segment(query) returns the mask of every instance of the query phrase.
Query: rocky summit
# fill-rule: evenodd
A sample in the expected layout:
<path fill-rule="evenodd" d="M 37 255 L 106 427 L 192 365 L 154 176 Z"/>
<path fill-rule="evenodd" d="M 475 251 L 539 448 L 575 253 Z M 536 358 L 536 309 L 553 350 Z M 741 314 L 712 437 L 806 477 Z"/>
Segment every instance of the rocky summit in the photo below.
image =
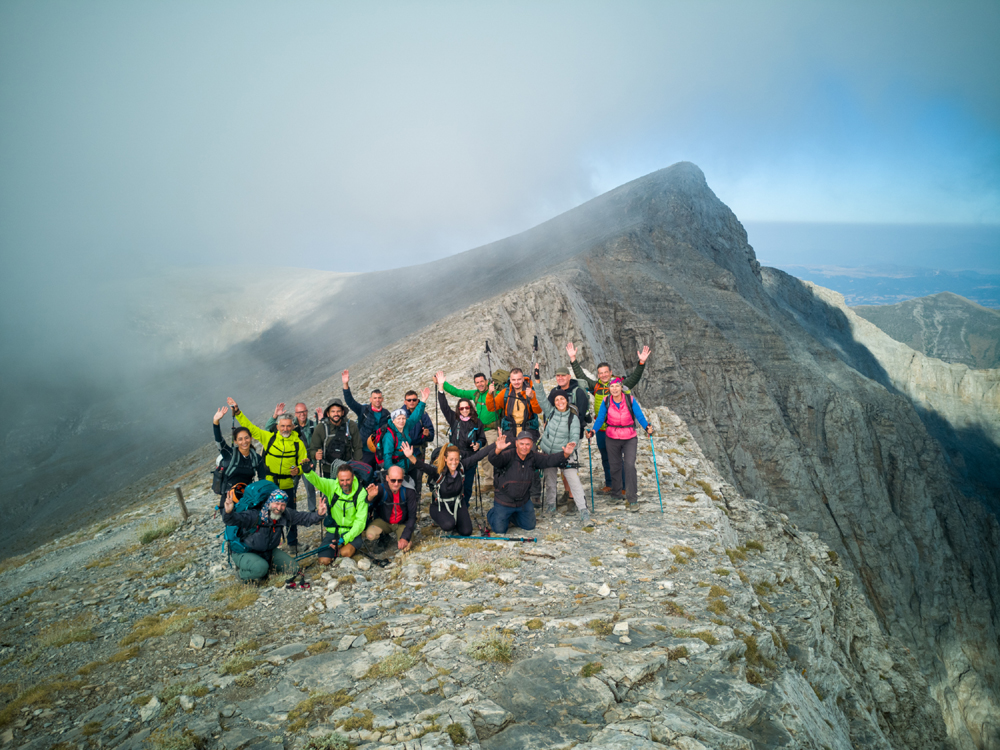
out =
<path fill-rule="evenodd" d="M 606 360 L 619 374 L 632 370 L 642 344 L 654 350 L 635 393 L 656 425 L 656 480 L 649 441 L 640 441 L 640 513 L 631 515 L 597 497 L 593 527 L 581 529 L 573 513 L 543 517 L 531 543 L 439 538 L 424 520 L 415 550 L 380 569 L 359 558 L 325 573 L 309 568 L 310 589 L 239 587 L 219 550 L 220 525 L 205 487 L 213 450 L 199 450 L 105 500 L 99 522 L 5 564 L 2 730 L 5 745 L 35 747 L 263 747 L 710 748 L 942 748 L 972 750 L 1000 747 L 1000 372 L 942 362 L 894 340 L 845 306 L 842 296 L 759 264 L 738 219 L 711 191 L 697 166 L 679 164 L 618 188 L 528 232 L 425 267 L 386 274 L 402 295 L 393 325 L 364 327 L 371 352 L 340 362 L 336 335 L 322 347 L 329 379 L 299 393 L 278 392 L 259 404 L 230 392 L 259 424 L 278 400 L 319 405 L 340 394 L 339 364 L 349 364 L 356 394 L 379 386 L 392 406 L 442 368 L 451 382 L 469 384 L 475 371 L 539 362 L 548 387 L 572 340 L 586 369 Z M 356 288 L 341 295 L 330 314 L 367 310 Z M 193 516 L 175 529 L 174 483 L 182 486 Z M 419 304 L 418 297 L 452 304 L 451 315 Z"/>
<path fill-rule="evenodd" d="M 304 569 L 311 588 L 285 589 L 283 576 L 258 589 L 237 583 L 217 540 L 221 524 L 200 473 L 181 481 L 191 518 L 181 524 L 176 500 L 168 497 L 105 521 L 9 565 L 3 576 L 3 685 L 2 742 L 6 748 L 226 748 L 359 748 L 403 750 L 462 747 L 483 748 L 825 748 L 941 746 L 945 730 L 913 657 L 884 638 L 853 575 L 815 535 L 736 491 L 704 456 L 682 419 L 666 407 L 650 408 L 660 488 L 648 442 L 639 453 L 640 513 L 626 513 L 620 499 L 597 494 L 592 527 L 581 528 L 573 510 L 542 517 L 529 542 L 446 538 L 423 515 L 414 549 L 379 568 L 360 555 L 325 570 L 313 563 Z M 319 534 L 311 529 L 303 535 L 315 545 Z"/>

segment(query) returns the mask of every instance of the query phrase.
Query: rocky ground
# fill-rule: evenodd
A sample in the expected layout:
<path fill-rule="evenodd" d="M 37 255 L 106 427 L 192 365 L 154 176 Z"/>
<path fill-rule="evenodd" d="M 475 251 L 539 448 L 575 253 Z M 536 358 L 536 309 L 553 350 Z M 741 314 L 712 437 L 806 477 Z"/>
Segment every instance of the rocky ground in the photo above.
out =
<path fill-rule="evenodd" d="M 73 535 L 34 555 L 9 562 L 3 575 L 2 746 L 32 748 L 395 748 L 615 748 L 890 747 L 881 713 L 907 711 L 908 696 L 920 679 L 907 656 L 889 652 L 850 578 L 824 545 L 723 483 L 677 416 L 663 407 L 651 409 L 664 509 L 660 506 L 648 443 L 640 452 L 640 513 L 626 513 L 618 500 L 598 494 L 593 526 L 582 529 L 567 509 L 540 519 L 533 544 L 442 538 L 423 516 L 417 545 L 382 569 L 361 558 L 340 561 L 331 571 L 312 564 L 304 570 L 312 588 L 289 590 L 276 578 L 260 589 L 236 584 L 216 538 L 222 526 L 199 472 L 182 482 L 192 517 L 177 525 L 177 501 L 166 497 Z"/>

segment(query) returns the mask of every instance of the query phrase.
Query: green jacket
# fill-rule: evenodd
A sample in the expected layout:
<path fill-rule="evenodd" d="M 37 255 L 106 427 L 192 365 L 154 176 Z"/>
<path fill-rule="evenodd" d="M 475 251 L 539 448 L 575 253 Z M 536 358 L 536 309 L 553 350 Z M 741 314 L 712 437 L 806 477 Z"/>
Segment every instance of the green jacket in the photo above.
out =
<path fill-rule="evenodd" d="M 467 390 L 457 388 L 446 381 L 443 386 L 446 393 L 459 398 L 465 398 L 471 400 L 474 404 L 479 418 L 485 429 L 496 429 L 497 413 L 488 409 L 486 403 L 487 392 L 480 392 L 476 389 Z"/>
<path fill-rule="evenodd" d="M 313 471 L 304 474 L 304 478 L 328 498 L 328 509 L 323 524 L 326 531 L 344 539 L 344 543 L 351 543 L 366 528 L 368 516 L 367 492 L 361 485 L 357 477 L 353 477 L 351 490 L 346 492 L 341 488 L 338 480 L 322 478 Z"/>
<path fill-rule="evenodd" d="M 603 399 L 607 396 L 609 392 L 607 384 L 602 382 L 593 380 L 587 377 L 579 363 L 573 360 L 572 365 L 574 373 L 577 379 L 586 383 L 588 389 L 594 396 L 594 402 L 593 406 L 595 415 L 599 412 Z M 639 363 L 633 371 L 623 379 L 624 390 L 627 392 L 638 384 L 644 370 L 644 363 Z M 606 430 L 603 426 L 601 431 Z"/>
<path fill-rule="evenodd" d="M 237 421 L 249 430 L 253 438 L 263 444 L 262 453 L 268 470 L 266 479 L 275 482 L 280 489 L 287 490 L 294 486 L 295 481 L 289 472 L 292 467 L 301 465 L 307 458 L 305 446 L 294 429 L 288 438 L 284 438 L 279 433 L 262 430 L 254 425 L 242 411 L 236 415 Z"/>

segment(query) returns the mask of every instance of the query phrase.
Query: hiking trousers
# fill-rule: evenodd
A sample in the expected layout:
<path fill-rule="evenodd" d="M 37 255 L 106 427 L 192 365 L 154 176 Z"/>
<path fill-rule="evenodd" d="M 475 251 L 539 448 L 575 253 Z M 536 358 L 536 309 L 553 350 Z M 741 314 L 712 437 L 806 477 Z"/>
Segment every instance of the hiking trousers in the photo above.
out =
<path fill-rule="evenodd" d="M 621 440 L 609 437 L 606 438 L 607 453 L 610 465 L 612 482 L 611 486 L 613 497 L 617 500 L 622 489 L 622 478 L 624 474 L 626 500 L 630 503 L 637 503 L 637 474 L 635 465 L 638 439 L 636 435 L 626 440 Z"/>
<path fill-rule="evenodd" d="M 526 531 L 534 530 L 536 523 L 535 507 L 530 500 L 517 507 L 506 506 L 495 503 L 487 514 L 487 520 L 494 533 L 506 534 L 511 523 Z"/>
<path fill-rule="evenodd" d="M 604 487 L 614 487 L 613 483 L 611 479 L 612 473 L 607 445 L 607 436 L 606 431 L 602 430 L 596 433 L 596 443 L 600 454 L 602 466 L 604 474 Z M 627 484 L 623 473 L 619 472 L 620 477 L 619 492 L 623 484 Z"/>
<path fill-rule="evenodd" d="M 584 509 L 586 505 L 586 499 L 583 486 L 579 478 L 577 469 L 573 468 L 562 469 L 563 475 L 569 487 L 571 495 L 578 509 Z M 544 468 L 545 490 L 545 506 L 552 507 L 556 506 L 556 499 L 558 488 L 558 467 Z"/>
<path fill-rule="evenodd" d="M 429 511 L 432 521 L 444 532 L 454 532 L 462 536 L 471 536 L 473 529 L 473 523 L 470 515 L 468 499 L 463 498 L 459 505 L 456 516 L 452 515 L 449 509 L 444 506 L 440 501 L 431 501 Z M 453 502 L 449 502 L 447 506 L 452 507 Z"/>
<path fill-rule="evenodd" d="M 264 579 L 269 573 L 272 567 L 277 573 L 282 574 L 297 570 L 299 564 L 283 550 L 275 549 L 270 554 L 270 562 L 266 558 L 267 553 L 261 554 L 251 552 L 231 554 L 232 563 L 236 567 L 238 576 L 243 581 Z"/>

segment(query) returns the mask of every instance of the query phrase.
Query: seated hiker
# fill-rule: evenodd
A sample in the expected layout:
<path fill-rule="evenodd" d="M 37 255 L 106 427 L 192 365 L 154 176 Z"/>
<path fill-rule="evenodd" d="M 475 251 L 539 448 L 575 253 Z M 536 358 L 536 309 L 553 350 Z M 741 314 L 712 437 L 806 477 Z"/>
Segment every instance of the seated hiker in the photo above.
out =
<path fill-rule="evenodd" d="M 603 400 L 609 392 L 609 383 L 613 376 L 611 366 L 606 362 L 602 362 L 597 365 L 597 381 L 587 377 L 577 359 L 577 350 L 572 342 L 568 342 L 566 347 L 576 379 L 586 383 L 588 389 L 594 396 L 594 411 L 599 411 Z M 602 429 L 593 431 L 596 436 L 596 442 L 601 458 L 605 478 L 603 487 L 598 491 L 607 494 L 612 493 L 612 487 L 609 458 L 606 446 L 606 431 Z M 651 352 L 649 346 L 644 346 L 641 351 L 637 351 L 638 364 L 628 375 L 623 378 L 623 386 L 626 391 L 636 386 L 641 378 L 647 360 Z M 622 477 L 622 483 L 626 482 Z"/>
<path fill-rule="evenodd" d="M 398 466 L 405 471 L 410 466 L 401 448 L 402 443 L 406 441 L 406 436 L 419 426 L 421 419 L 425 412 L 426 400 L 430 392 L 430 388 L 424 388 L 420 399 L 413 410 L 409 415 L 404 407 L 392 412 L 390 421 L 369 439 L 369 449 L 377 449 L 376 459 L 377 467 L 384 477 L 386 471 L 392 466 Z M 411 477 L 405 477 L 404 484 L 415 489 L 415 485 Z"/>
<path fill-rule="evenodd" d="M 462 459 L 472 455 L 485 445 L 485 431 L 472 401 L 466 398 L 460 398 L 453 412 L 447 401 L 444 390 L 444 373 L 440 370 L 435 377 L 438 387 L 438 399 L 441 410 L 449 427 L 449 438 L 452 444 L 458 447 Z M 462 495 L 466 502 L 470 500 L 476 476 L 476 469 L 465 473 L 465 477 Z M 423 459 L 422 453 L 418 458 Z"/>
<path fill-rule="evenodd" d="M 264 446 L 263 457 L 267 467 L 266 478 L 274 483 L 287 494 L 287 506 L 292 510 L 296 510 L 296 479 L 301 473 L 301 466 L 307 459 L 305 446 L 294 428 L 294 418 L 289 414 L 280 414 L 276 421 L 277 432 L 262 430 L 254 425 L 239 408 L 237 404 L 231 397 L 227 401 L 239 423 L 248 429 L 253 437 Z M 292 554 L 298 554 L 298 532 L 296 524 L 292 524 L 289 529 L 286 541 Z"/>
<path fill-rule="evenodd" d="M 227 405 L 217 410 L 213 419 L 213 431 L 222 459 L 217 470 L 221 472 L 221 485 L 218 493 L 224 497 L 235 484 L 249 485 L 257 479 L 265 479 L 266 469 L 263 458 L 252 448 L 252 436 L 248 428 L 241 426 L 233 430 L 234 447 L 229 446 L 223 437 L 220 427 L 220 420 L 230 410 Z"/>
<path fill-rule="evenodd" d="M 375 517 L 365 530 L 364 535 L 367 540 L 374 541 L 382 535 L 391 533 L 396 536 L 398 549 L 405 552 L 410 548 L 413 537 L 419 509 L 419 504 L 416 490 L 403 485 L 405 475 L 402 467 L 393 465 L 388 469 L 384 482 L 378 485 L 374 494 L 369 494 L 369 502 L 374 507 Z M 407 457 L 413 455 L 412 448 L 404 442 Z"/>
<path fill-rule="evenodd" d="M 429 476 L 433 499 L 428 510 L 432 519 L 444 532 L 455 531 L 462 536 L 472 535 L 473 525 L 469 510 L 469 497 L 464 494 L 464 489 L 468 475 L 474 473 L 474 467 L 489 454 L 494 446 L 486 446 L 464 458 L 456 445 L 450 443 L 443 446 L 433 464 L 427 464 L 422 457 L 417 457 L 406 443 L 403 447 L 404 454 L 420 470 Z"/>
<path fill-rule="evenodd" d="M 236 498 L 233 490 L 227 494 L 223 508 L 222 520 L 228 526 L 238 527 L 239 542 L 245 551 L 231 550 L 231 558 L 242 581 L 258 581 L 266 577 L 271 569 L 281 573 L 295 572 L 299 565 L 287 552 L 277 549 L 287 529 L 295 525 L 310 526 L 320 523 L 327 511 L 325 503 L 320 499 L 317 504 L 317 512 L 299 512 L 288 507 L 286 491 L 275 488 L 263 504 L 250 510 L 235 512 Z"/>
<path fill-rule="evenodd" d="M 335 480 L 321 477 L 313 471 L 308 471 L 303 477 L 330 501 L 323 520 L 325 533 L 317 560 L 323 565 L 330 565 L 334 556 L 345 557 L 352 557 L 357 551 L 355 540 L 365 530 L 369 509 L 369 498 L 375 495 L 377 488 L 373 485 L 364 488 L 350 465 L 344 464 L 338 467 Z"/>
<path fill-rule="evenodd" d="M 553 389 L 548 398 L 542 401 L 543 409 L 547 422 L 539 443 L 539 450 L 543 453 L 553 453 L 561 450 L 564 445 L 579 440 L 581 419 L 574 410 L 569 409 L 569 392 L 559 389 Z M 563 476 L 568 484 L 574 501 L 577 507 L 581 524 L 586 527 L 590 520 L 590 514 L 586 506 L 586 498 L 577 470 L 579 459 L 575 450 L 569 462 L 561 467 Z M 544 510 L 548 513 L 554 513 L 556 509 L 557 475 L 559 468 L 555 467 L 544 468 L 545 488 Z"/>
<path fill-rule="evenodd" d="M 624 393 L 622 379 L 613 377 L 609 383 L 609 394 L 603 400 L 591 435 L 605 426 L 607 431 L 606 445 L 611 468 L 612 490 L 613 499 L 621 489 L 621 478 L 624 473 L 625 481 L 626 510 L 634 512 L 638 510 L 637 493 L 637 475 L 635 465 L 637 446 L 637 435 L 634 424 L 638 421 L 650 436 L 653 433 L 637 401 L 628 393 Z"/>
<path fill-rule="evenodd" d="M 506 533 L 510 522 L 525 530 L 532 530 L 536 524 L 534 504 L 530 501 L 531 486 L 536 470 L 558 466 L 572 456 L 577 444 L 572 442 L 563 447 L 562 452 L 551 454 L 534 452 L 534 435 L 522 430 L 513 446 L 507 441 L 506 436 L 501 434 L 488 457 L 495 469 L 495 489 L 494 504 L 487 514 L 487 519 L 492 530 L 496 533 Z"/>
<path fill-rule="evenodd" d="M 343 397 L 348 407 L 357 414 L 362 446 L 362 461 L 375 468 L 376 464 L 375 451 L 368 448 L 369 438 L 380 428 L 385 426 L 389 419 L 389 410 L 383 408 L 383 395 L 380 389 L 371 390 L 369 404 L 361 405 L 352 395 L 349 382 L 349 371 L 345 369 L 342 373 Z"/>

